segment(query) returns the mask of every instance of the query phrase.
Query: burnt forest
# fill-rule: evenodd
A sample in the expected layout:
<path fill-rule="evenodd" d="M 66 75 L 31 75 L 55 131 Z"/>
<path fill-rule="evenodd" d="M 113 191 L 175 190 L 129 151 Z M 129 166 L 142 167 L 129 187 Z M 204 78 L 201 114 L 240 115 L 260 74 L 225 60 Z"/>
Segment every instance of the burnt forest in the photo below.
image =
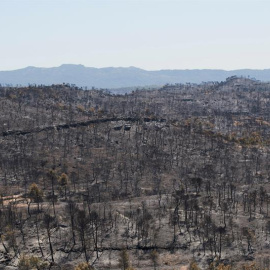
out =
<path fill-rule="evenodd" d="M 88 269 L 159 270 L 196 270 L 200 269 L 219 270 L 270 270 L 269 248 L 270 243 L 270 83 L 234 76 L 222 82 L 209 82 L 198 84 L 168 84 L 160 88 L 134 90 L 129 94 L 118 95 L 105 90 L 84 90 L 71 84 L 43 85 L 30 85 L 26 87 L 0 86 L 0 269 L 47 269 L 84 270 Z"/>

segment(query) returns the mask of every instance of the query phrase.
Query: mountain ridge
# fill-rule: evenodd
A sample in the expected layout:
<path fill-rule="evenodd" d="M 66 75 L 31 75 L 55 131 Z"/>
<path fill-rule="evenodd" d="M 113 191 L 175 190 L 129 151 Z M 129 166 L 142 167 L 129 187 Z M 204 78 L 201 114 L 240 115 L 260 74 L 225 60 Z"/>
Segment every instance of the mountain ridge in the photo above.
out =
<path fill-rule="evenodd" d="M 42 84 L 46 85 L 64 83 L 74 84 L 80 87 L 85 87 L 89 88 L 93 87 L 100 88 L 107 88 L 109 89 L 125 87 L 139 87 L 151 85 L 159 85 L 179 83 L 199 83 L 209 81 L 224 81 L 227 77 L 234 76 L 241 76 L 254 78 L 263 81 L 270 81 L 270 69 L 245 69 L 233 70 L 211 69 L 176 69 L 146 70 L 132 66 L 128 67 L 106 67 L 102 68 L 86 67 L 84 65 L 66 64 L 60 65 L 62 66 L 49 68 L 29 66 L 28 67 L 15 70 L 5 71 L 0 71 L 0 84 L 4 85 L 7 84 L 17 85 Z"/>

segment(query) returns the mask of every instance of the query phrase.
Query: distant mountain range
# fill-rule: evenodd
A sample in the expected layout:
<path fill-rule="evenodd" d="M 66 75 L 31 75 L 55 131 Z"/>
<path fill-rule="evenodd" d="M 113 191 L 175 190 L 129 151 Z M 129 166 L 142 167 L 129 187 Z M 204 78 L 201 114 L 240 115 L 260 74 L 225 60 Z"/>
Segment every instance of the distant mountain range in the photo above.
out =
<path fill-rule="evenodd" d="M 231 76 L 242 76 L 254 78 L 263 81 L 270 81 L 270 69 L 260 70 L 245 69 L 229 71 L 221 70 L 214 70 L 206 69 L 200 70 L 196 69 L 192 70 L 169 70 L 149 71 L 134 67 L 120 68 L 109 67 L 107 68 L 98 68 L 86 67 L 82 65 L 76 65 L 66 64 L 59 67 L 45 68 L 29 67 L 12 71 L 0 71 L 0 84 L 4 85 L 8 84 L 12 84 L 13 86 L 20 85 L 24 86 L 30 84 L 42 84 L 46 85 L 64 83 L 74 84 L 80 87 L 85 87 L 89 88 L 93 87 L 98 88 L 105 88 L 110 89 L 115 88 L 136 87 L 154 85 L 160 85 L 176 83 L 198 83 L 210 81 L 222 81 Z"/>

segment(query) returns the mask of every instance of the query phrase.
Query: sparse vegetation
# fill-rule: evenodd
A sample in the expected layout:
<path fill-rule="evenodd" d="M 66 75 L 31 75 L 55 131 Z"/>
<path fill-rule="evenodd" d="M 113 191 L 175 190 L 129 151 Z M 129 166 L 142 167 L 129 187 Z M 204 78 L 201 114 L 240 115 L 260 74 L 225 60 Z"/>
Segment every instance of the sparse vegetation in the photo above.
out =
<path fill-rule="evenodd" d="M 66 269 L 145 269 L 209 269 L 213 270 L 254 269 L 269 269 L 270 265 L 268 257 L 269 241 L 270 168 L 268 163 L 270 151 L 270 84 L 242 78 L 230 78 L 225 82 L 219 83 L 211 82 L 199 85 L 167 85 L 160 89 L 148 91 L 142 89 L 123 96 L 95 90 L 86 91 L 70 85 L 32 86 L 24 88 L 0 87 L 0 266 L 14 266 L 20 269 L 41 269 L 41 265 Z"/>

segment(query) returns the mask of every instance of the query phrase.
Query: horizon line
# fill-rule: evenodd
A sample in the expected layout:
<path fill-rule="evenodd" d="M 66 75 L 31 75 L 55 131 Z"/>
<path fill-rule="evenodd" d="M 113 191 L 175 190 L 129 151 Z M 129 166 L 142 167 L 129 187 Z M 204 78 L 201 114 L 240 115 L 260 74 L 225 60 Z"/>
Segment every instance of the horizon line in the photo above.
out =
<path fill-rule="evenodd" d="M 210 71 L 212 70 L 230 72 L 230 71 L 249 70 L 257 70 L 261 71 L 265 70 L 269 70 L 270 68 L 243 68 L 233 69 L 213 68 L 191 68 L 193 69 L 187 68 L 188 69 L 180 68 L 172 68 L 152 69 L 145 69 L 140 67 L 132 66 L 112 66 L 98 67 L 86 66 L 82 64 L 62 64 L 58 66 L 43 67 L 37 66 L 28 66 L 20 68 L 11 69 L 5 70 L 0 70 L 0 72 L 9 72 L 16 71 L 33 68 L 38 69 L 48 69 L 59 68 L 65 66 L 80 66 L 84 68 L 99 69 L 107 69 L 111 68 L 118 69 L 126 69 L 130 68 L 142 70 L 151 72 L 158 71 L 192 71 L 197 70 L 202 71 L 206 70 Z"/>

